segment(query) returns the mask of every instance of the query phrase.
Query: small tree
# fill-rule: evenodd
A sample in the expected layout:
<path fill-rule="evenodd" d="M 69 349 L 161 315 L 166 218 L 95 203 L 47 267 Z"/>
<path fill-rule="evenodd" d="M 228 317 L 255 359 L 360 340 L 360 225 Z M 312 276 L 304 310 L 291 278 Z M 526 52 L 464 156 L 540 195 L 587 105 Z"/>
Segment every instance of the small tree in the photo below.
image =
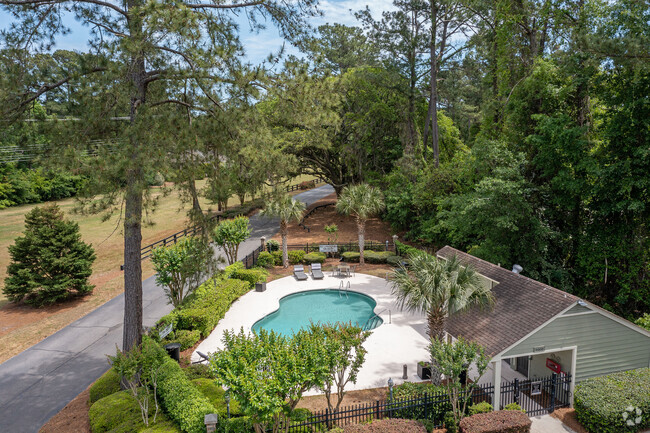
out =
<path fill-rule="evenodd" d="M 11 261 L 8 267 L 3 292 L 11 302 L 25 301 L 25 303 L 39 306 L 69 299 L 74 296 L 90 294 L 94 287 L 87 282 L 92 272 L 92 265 L 96 257 L 93 248 L 81 240 L 78 224 L 64 219 L 63 213 L 57 205 L 53 204 L 35 208 L 26 214 L 24 236 L 16 238 L 15 243 L 9 247 Z"/>
<path fill-rule="evenodd" d="M 322 344 L 326 354 L 322 361 L 327 369 L 327 375 L 320 389 L 324 392 L 331 412 L 337 412 L 345 395 L 344 389 L 349 382 L 356 383 L 359 371 L 365 361 L 366 349 L 362 346 L 371 333 L 365 332 L 360 327 L 349 324 L 342 324 L 338 323 L 333 325 L 311 325 L 311 331 Z M 333 404 L 331 399 L 333 386 L 337 395 L 336 405 Z"/>
<path fill-rule="evenodd" d="M 155 248 L 152 252 L 152 260 L 156 273 L 156 283 L 163 286 L 170 303 L 175 307 L 181 304 L 184 298 L 200 284 L 205 276 L 213 273 L 216 263 L 212 247 L 199 237 L 185 237 L 172 246 Z"/>
<path fill-rule="evenodd" d="M 432 339 L 429 348 L 432 358 L 436 360 L 440 372 L 445 375 L 447 381 L 446 385 L 456 427 L 466 412 L 467 405 L 471 400 L 473 390 L 477 387 L 476 382 L 483 374 L 487 368 L 489 360 L 486 356 L 482 347 L 476 343 L 459 338 L 455 343 L 451 344 L 434 339 Z M 472 378 L 472 384 L 467 384 L 464 388 L 460 380 L 461 373 L 465 371 L 469 374 L 469 367 L 474 365 L 478 373 L 476 377 Z"/>
<path fill-rule="evenodd" d="M 224 348 L 212 355 L 210 363 L 215 374 L 217 383 L 229 387 L 234 399 L 238 402 L 246 415 L 250 416 L 257 433 L 263 433 L 270 426 L 274 433 L 279 432 L 283 425 L 288 431 L 289 423 L 287 419 L 306 390 L 320 384 L 325 379 L 326 369 L 321 361 L 326 355 L 323 347 L 310 332 L 300 331 L 291 337 L 287 337 L 264 330 L 249 336 L 242 329 L 238 334 L 226 331 L 223 338 Z"/>
<path fill-rule="evenodd" d="M 138 403 L 141 410 L 142 419 L 145 426 L 149 426 L 149 406 L 151 397 L 153 397 L 155 408 L 154 416 L 152 422 L 155 423 L 159 408 L 157 397 L 157 378 L 159 368 L 163 361 L 158 352 L 151 345 L 156 343 L 144 339 L 141 347 L 136 346 L 126 353 L 117 348 L 115 356 L 108 356 L 109 360 L 116 372 L 120 374 L 122 386 L 129 390 Z"/>
<path fill-rule="evenodd" d="M 237 260 L 239 245 L 249 237 L 251 233 L 248 217 L 240 216 L 233 219 L 221 222 L 215 229 L 213 233 L 213 239 L 216 244 L 223 248 L 225 254 L 229 264 L 234 264 Z"/>
<path fill-rule="evenodd" d="M 337 211 L 347 215 L 353 215 L 356 217 L 358 230 L 358 237 L 360 256 L 359 261 L 360 265 L 364 265 L 365 230 L 365 226 L 367 219 L 380 213 L 385 207 L 383 195 L 380 190 L 367 184 L 357 184 L 359 185 L 348 186 L 344 188 L 336 205 Z"/>
<path fill-rule="evenodd" d="M 334 243 L 336 243 L 338 238 L 338 227 L 335 223 L 330 225 L 325 225 L 324 229 L 327 234 L 328 232 L 328 243 L 331 243 L 333 238 Z"/>
<path fill-rule="evenodd" d="M 282 194 L 267 202 L 265 207 L 261 212 L 261 214 L 271 217 L 276 217 L 280 218 L 280 230 L 282 239 L 283 257 L 283 265 L 286 269 L 289 266 L 287 241 L 288 233 L 288 225 L 292 220 L 296 221 L 300 221 L 303 215 L 305 208 L 304 203 L 294 200 L 287 194 Z"/>

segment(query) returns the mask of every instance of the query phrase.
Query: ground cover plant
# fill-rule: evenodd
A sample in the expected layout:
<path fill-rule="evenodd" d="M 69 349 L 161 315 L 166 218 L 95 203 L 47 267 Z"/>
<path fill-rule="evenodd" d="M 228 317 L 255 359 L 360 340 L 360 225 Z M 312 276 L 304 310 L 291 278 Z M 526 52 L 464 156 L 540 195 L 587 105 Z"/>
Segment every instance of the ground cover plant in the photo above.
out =
<path fill-rule="evenodd" d="M 587 379 L 581 382 L 576 388 L 574 400 L 574 405 L 578 421 L 590 431 L 596 431 L 604 433 L 627 432 L 636 432 L 650 427 L 650 368 L 644 368 Z"/>
<path fill-rule="evenodd" d="M 460 422 L 460 431 L 464 433 L 526 433 L 530 432 L 532 422 L 528 416 L 519 411 L 495 411 L 497 412 L 481 413 L 464 418 Z"/>

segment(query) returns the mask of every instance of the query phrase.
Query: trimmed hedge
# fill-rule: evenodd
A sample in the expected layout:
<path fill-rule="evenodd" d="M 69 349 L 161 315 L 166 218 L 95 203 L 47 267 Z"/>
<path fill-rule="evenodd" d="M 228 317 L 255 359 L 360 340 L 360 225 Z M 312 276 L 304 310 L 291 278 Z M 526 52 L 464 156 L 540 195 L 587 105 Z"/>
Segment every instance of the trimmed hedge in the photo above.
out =
<path fill-rule="evenodd" d="M 172 342 L 176 342 L 181 344 L 180 350 L 183 351 L 188 349 L 192 347 L 200 340 L 201 336 L 201 332 L 198 330 L 189 330 L 181 329 L 174 332 L 171 337 L 164 338 L 163 344 L 171 343 Z"/>
<path fill-rule="evenodd" d="M 277 241 L 272 239 L 266 242 L 267 251 L 272 253 L 279 250 L 280 248 L 280 243 Z"/>
<path fill-rule="evenodd" d="M 155 433 L 153 432 L 161 433 L 165 432 L 174 433 L 180 433 L 180 430 L 160 409 L 157 416 L 155 425 L 153 422 L 153 416 L 155 412 L 155 405 L 152 396 L 149 403 L 149 427 L 146 427 L 143 422 L 139 405 L 133 396 L 130 391 L 119 391 L 96 401 L 91 407 L 89 411 L 90 426 L 93 433 L 138 433 L 142 432 Z"/>
<path fill-rule="evenodd" d="M 257 266 L 263 267 L 264 268 L 269 269 L 275 266 L 275 259 L 273 255 L 269 252 L 265 251 L 259 253 L 259 255 L 257 259 Z"/>
<path fill-rule="evenodd" d="M 249 282 L 252 288 L 257 282 L 265 282 L 268 276 L 268 272 L 264 269 L 260 267 L 257 268 L 237 270 L 232 273 L 231 278 L 233 279 L 237 279 Z"/>
<path fill-rule="evenodd" d="M 217 412 L 210 402 L 188 379 L 177 362 L 170 358 L 167 358 L 160 367 L 158 371 L 158 382 L 157 391 L 160 402 L 168 416 L 178 424 L 183 432 L 188 433 L 205 433 L 204 415 Z"/>
<path fill-rule="evenodd" d="M 195 386 L 209 401 L 215 408 L 220 420 L 227 418 L 227 406 L 224 398 L 225 392 L 221 387 L 216 384 L 214 380 L 202 378 L 192 380 L 192 382 Z M 243 415 L 238 402 L 234 399 L 231 399 L 230 406 L 230 413 L 231 417 L 237 417 Z"/>
<path fill-rule="evenodd" d="M 313 253 L 306 254 L 303 259 L 305 264 L 309 265 L 315 263 L 324 263 L 326 259 L 326 255 L 325 253 L 315 252 L 311 252 Z"/>
<path fill-rule="evenodd" d="M 282 250 L 275 250 L 271 253 L 274 259 L 275 265 L 276 266 L 282 266 L 283 264 Z"/>
<path fill-rule="evenodd" d="M 195 290 L 190 300 L 161 319 L 158 322 L 173 323 L 176 330 L 198 330 L 202 337 L 207 337 L 223 317 L 234 301 L 250 290 L 251 286 L 249 282 L 237 279 L 223 280 L 219 278 L 214 278 L 205 283 Z"/>
<path fill-rule="evenodd" d="M 574 405 L 578 421 L 588 430 L 601 433 L 636 432 L 650 427 L 650 368 L 643 368 L 584 380 L 576 387 Z M 637 413 L 637 407 L 642 414 Z M 634 424 L 629 426 L 628 422 Z"/>
<path fill-rule="evenodd" d="M 459 424 L 461 433 L 529 433 L 532 423 L 528 416 L 521 412 L 517 411 L 498 411 L 487 413 L 481 413 L 468 417 L 462 419 Z"/>
<path fill-rule="evenodd" d="M 304 258 L 306 254 L 304 250 L 290 250 L 292 251 L 288 251 L 288 257 L 289 263 L 293 265 L 300 264 L 302 263 Z"/>
<path fill-rule="evenodd" d="M 94 403 L 99 400 L 114 393 L 121 391 L 120 380 L 120 375 L 112 368 L 111 368 L 92 384 L 89 391 L 90 399 L 90 403 Z"/>
<path fill-rule="evenodd" d="M 371 250 L 367 251 L 364 251 L 364 260 L 369 263 L 374 264 L 382 264 L 387 263 L 387 259 L 393 255 L 393 253 L 389 251 L 376 252 Z"/>
<path fill-rule="evenodd" d="M 419 249 L 403 243 L 396 241 L 395 243 L 398 255 L 403 257 L 407 257 L 412 253 L 421 251 Z"/>
<path fill-rule="evenodd" d="M 215 380 L 213 379 L 217 379 L 214 373 L 208 365 L 204 364 L 192 364 L 183 369 L 183 370 L 189 380 L 200 379 L 202 378 Z"/>
<path fill-rule="evenodd" d="M 402 262 L 404 259 L 401 257 L 396 255 L 392 255 L 388 257 L 387 256 L 386 263 L 395 267 L 399 266 Z"/>
<path fill-rule="evenodd" d="M 345 252 L 341 254 L 343 261 L 351 263 L 359 263 L 360 253 L 356 252 Z"/>

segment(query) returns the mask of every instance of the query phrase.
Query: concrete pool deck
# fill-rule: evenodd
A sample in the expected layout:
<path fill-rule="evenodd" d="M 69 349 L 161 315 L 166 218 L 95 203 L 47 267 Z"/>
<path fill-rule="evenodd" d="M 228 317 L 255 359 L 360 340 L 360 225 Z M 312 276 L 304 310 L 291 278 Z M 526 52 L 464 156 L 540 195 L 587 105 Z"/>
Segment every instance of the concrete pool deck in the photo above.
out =
<path fill-rule="evenodd" d="M 374 310 L 383 319 L 384 323 L 372 331 L 364 346 L 368 351 L 365 362 L 359 373 L 356 384 L 349 383 L 345 390 L 353 390 L 383 387 L 387 385 L 387 381 L 391 376 L 396 385 L 406 381 L 417 382 L 421 380 L 417 375 L 417 362 L 431 358 L 427 350 L 428 340 L 426 333 L 426 318 L 424 314 L 415 314 L 400 310 L 396 304 L 389 284 L 385 279 L 358 273 L 354 277 L 344 278 L 330 276 L 329 271 L 322 280 L 314 280 L 310 277 L 307 281 L 298 281 L 292 276 L 286 277 L 267 283 L 266 292 L 251 291 L 235 302 L 211 334 L 195 350 L 208 354 L 223 348 L 222 337 L 225 330 L 232 330 L 238 333 L 241 328 L 248 334 L 256 321 L 279 308 L 279 300 L 283 297 L 296 292 L 321 289 L 338 289 L 342 280 L 346 286 L 350 282 L 350 290 L 362 293 L 372 297 L 378 303 Z M 408 379 L 402 379 L 403 365 L 408 366 Z M 306 395 L 321 394 L 316 390 L 310 390 Z M 192 361 L 199 361 L 196 351 L 192 355 Z"/>

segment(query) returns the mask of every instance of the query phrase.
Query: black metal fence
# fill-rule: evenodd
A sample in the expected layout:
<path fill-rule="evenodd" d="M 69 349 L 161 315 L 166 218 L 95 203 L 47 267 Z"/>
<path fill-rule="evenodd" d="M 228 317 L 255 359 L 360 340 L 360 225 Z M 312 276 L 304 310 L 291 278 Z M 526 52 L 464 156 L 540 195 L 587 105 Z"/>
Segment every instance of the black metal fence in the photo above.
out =
<path fill-rule="evenodd" d="M 255 266 L 257 262 L 259 255 L 263 250 L 262 246 L 259 246 L 252 252 L 239 261 L 243 262 L 245 269 L 249 269 Z"/>
<path fill-rule="evenodd" d="M 308 418 L 303 421 L 292 421 L 287 431 L 294 433 L 323 432 L 334 427 L 343 427 L 347 425 L 367 422 L 378 419 L 391 418 L 426 420 L 430 422 L 437 428 L 442 427 L 445 414 L 451 410 L 451 403 L 446 392 L 419 395 L 415 397 L 380 401 L 343 407 L 336 412 L 332 412 L 328 409 L 314 413 Z M 549 377 L 536 380 L 505 382 L 501 385 L 501 408 L 510 403 L 518 403 L 526 412 L 530 416 L 535 416 L 545 413 L 551 413 L 557 408 L 568 407 L 570 403 L 570 394 L 571 374 L 559 376 L 555 374 Z M 491 384 L 476 385 L 471 395 L 471 401 L 468 405 L 484 402 L 492 403 L 495 387 Z"/>

